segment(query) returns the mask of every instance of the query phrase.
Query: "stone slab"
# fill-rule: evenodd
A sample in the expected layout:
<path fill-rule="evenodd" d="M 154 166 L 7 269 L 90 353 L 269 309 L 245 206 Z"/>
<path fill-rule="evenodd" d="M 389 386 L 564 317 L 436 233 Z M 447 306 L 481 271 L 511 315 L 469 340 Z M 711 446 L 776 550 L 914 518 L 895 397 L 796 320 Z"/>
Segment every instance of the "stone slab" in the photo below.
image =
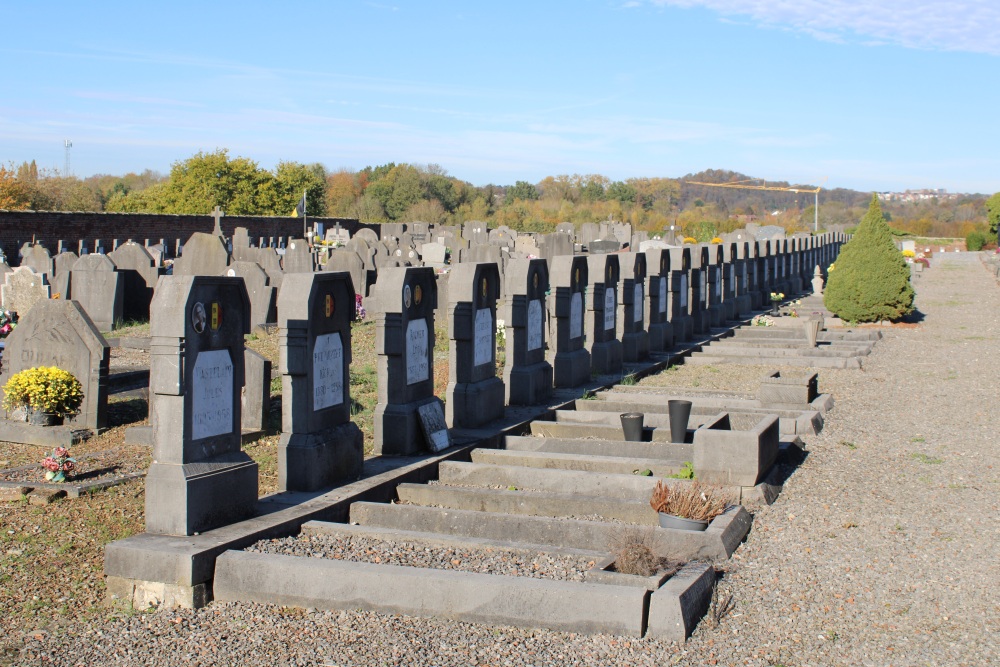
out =
<path fill-rule="evenodd" d="M 683 465 L 683 461 L 666 461 L 662 459 L 650 459 L 604 456 L 592 456 L 539 452 L 521 452 L 479 449 L 472 453 L 473 462 L 516 466 L 624 474 L 630 474 L 634 470 L 651 470 L 656 476 L 665 476 L 678 473 Z"/>
<path fill-rule="evenodd" d="M 713 566 L 703 563 L 691 563 L 682 568 L 661 587 L 652 594 L 650 599 L 647 632 L 647 636 L 660 638 L 683 643 L 693 632 L 697 624 L 709 609 L 715 585 L 716 574 Z"/>
<path fill-rule="evenodd" d="M 214 590 L 216 600 L 260 602 L 305 608 L 328 609 L 363 609 L 385 613 L 437 617 L 477 623 L 538 627 L 565 631 L 639 636 L 643 635 L 646 591 L 636 588 L 388 565 L 230 551 L 219 557 Z"/>
<path fill-rule="evenodd" d="M 10 442 L 41 446 L 49 448 L 62 447 L 69 448 L 79 444 L 90 438 L 94 433 L 91 429 L 62 426 L 41 427 L 18 421 L 0 419 L 0 441 Z"/>

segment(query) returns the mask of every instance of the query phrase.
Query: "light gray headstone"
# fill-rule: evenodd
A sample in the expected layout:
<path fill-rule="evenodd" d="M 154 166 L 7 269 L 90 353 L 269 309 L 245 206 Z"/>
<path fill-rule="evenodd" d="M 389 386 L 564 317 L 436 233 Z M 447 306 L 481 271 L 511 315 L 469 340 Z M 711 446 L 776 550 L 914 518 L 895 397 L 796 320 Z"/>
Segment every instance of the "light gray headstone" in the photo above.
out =
<path fill-rule="evenodd" d="M 276 289 L 271 285 L 268 275 L 256 262 L 235 261 L 228 267 L 223 275 L 231 277 L 238 277 L 243 278 L 250 304 L 250 327 L 276 322 L 275 302 L 276 296 Z"/>
<path fill-rule="evenodd" d="M 223 240 L 218 236 L 208 233 L 195 232 L 184 245 L 182 255 L 174 261 L 173 270 L 173 276 L 180 276 L 185 275 L 216 276 L 221 275 L 229 262 L 229 254 Z"/>
<path fill-rule="evenodd" d="M 124 295 L 124 277 L 117 272 L 114 262 L 107 255 L 89 254 L 79 258 L 70 271 L 70 289 L 75 301 L 80 304 L 100 331 L 109 332 L 121 323 L 123 317 Z"/>
<path fill-rule="evenodd" d="M 51 295 L 51 289 L 44 275 L 35 272 L 29 267 L 23 265 L 4 275 L 5 282 L 0 288 L 0 301 L 3 309 L 13 311 L 22 317 L 38 302 L 49 299 Z"/>

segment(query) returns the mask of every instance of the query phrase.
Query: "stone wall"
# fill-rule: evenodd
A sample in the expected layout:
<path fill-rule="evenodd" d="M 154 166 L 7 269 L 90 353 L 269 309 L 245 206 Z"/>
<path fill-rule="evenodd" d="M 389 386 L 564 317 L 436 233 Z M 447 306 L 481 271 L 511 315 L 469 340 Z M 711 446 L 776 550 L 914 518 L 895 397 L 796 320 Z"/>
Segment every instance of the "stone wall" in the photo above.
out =
<path fill-rule="evenodd" d="M 45 244 L 53 255 L 57 253 L 57 244 L 61 239 L 67 249 L 76 252 L 80 240 L 84 240 L 92 253 L 98 240 L 109 253 L 116 238 L 120 244 L 130 239 L 142 244 L 147 238 L 151 244 L 164 239 L 172 255 L 178 240 L 183 244 L 195 232 L 212 232 L 214 225 L 211 215 L 192 215 L 68 212 L 24 211 L 0 211 L 0 245 L 12 266 L 18 264 L 17 253 L 23 243 L 37 240 Z M 260 237 L 286 238 L 302 236 L 302 219 L 289 217 L 245 216 L 224 216 L 220 222 L 226 236 L 231 236 L 237 226 L 247 227 L 252 244 L 256 244 Z M 379 225 L 360 223 L 357 219 L 309 217 L 307 224 L 322 223 L 327 230 L 338 223 L 353 234 L 360 229 L 367 227 L 379 232 Z"/>

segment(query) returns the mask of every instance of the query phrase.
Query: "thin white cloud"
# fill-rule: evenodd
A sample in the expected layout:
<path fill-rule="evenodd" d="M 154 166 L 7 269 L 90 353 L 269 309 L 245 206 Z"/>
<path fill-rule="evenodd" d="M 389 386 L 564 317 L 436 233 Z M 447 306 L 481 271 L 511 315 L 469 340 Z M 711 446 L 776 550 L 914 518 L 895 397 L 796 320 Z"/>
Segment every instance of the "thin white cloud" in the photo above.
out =
<path fill-rule="evenodd" d="M 1000 3 L 994 0 L 836 0 L 649 0 L 652 5 L 687 8 L 704 7 L 727 17 L 747 17 L 763 26 L 795 30 L 824 41 L 842 41 L 860 38 L 863 43 L 889 43 L 911 48 L 973 52 L 1000 56 Z"/>

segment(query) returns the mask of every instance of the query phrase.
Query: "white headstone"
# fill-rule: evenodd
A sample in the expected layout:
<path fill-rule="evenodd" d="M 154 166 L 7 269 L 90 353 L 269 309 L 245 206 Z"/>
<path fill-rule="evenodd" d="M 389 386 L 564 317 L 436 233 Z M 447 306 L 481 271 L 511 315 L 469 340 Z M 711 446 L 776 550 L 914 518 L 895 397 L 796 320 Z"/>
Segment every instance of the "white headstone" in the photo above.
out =
<path fill-rule="evenodd" d="M 616 305 L 617 303 L 616 290 L 612 288 L 605 288 L 604 295 L 604 330 L 611 330 L 615 328 Z"/>
<path fill-rule="evenodd" d="M 319 410 L 343 403 L 344 398 L 343 375 L 343 347 L 339 331 L 316 337 L 313 358 L 313 400 L 314 412 Z"/>
<path fill-rule="evenodd" d="M 572 294 L 570 305 L 570 338 L 575 339 L 583 336 L 583 297 L 581 292 L 576 292 Z"/>
<path fill-rule="evenodd" d="M 474 341 L 474 366 L 480 366 L 491 362 L 493 358 L 494 337 L 494 326 L 491 311 L 487 308 L 476 310 L 475 322 Z"/>
<path fill-rule="evenodd" d="M 426 319 L 421 318 L 412 320 L 408 324 L 406 334 L 406 360 L 407 384 L 411 385 L 429 379 L 428 348 L 429 339 Z"/>
<path fill-rule="evenodd" d="M 233 408 L 233 393 L 234 369 L 228 350 L 219 349 L 199 352 L 195 363 L 192 381 L 192 439 L 195 440 L 233 432 L 234 427 Z"/>
<path fill-rule="evenodd" d="M 542 347 L 542 326 L 543 322 L 542 313 L 542 304 L 540 299 L 535 299 L 530 302 L 528 307 L 527 346 L 528 351 L 536 350 Z"/>

